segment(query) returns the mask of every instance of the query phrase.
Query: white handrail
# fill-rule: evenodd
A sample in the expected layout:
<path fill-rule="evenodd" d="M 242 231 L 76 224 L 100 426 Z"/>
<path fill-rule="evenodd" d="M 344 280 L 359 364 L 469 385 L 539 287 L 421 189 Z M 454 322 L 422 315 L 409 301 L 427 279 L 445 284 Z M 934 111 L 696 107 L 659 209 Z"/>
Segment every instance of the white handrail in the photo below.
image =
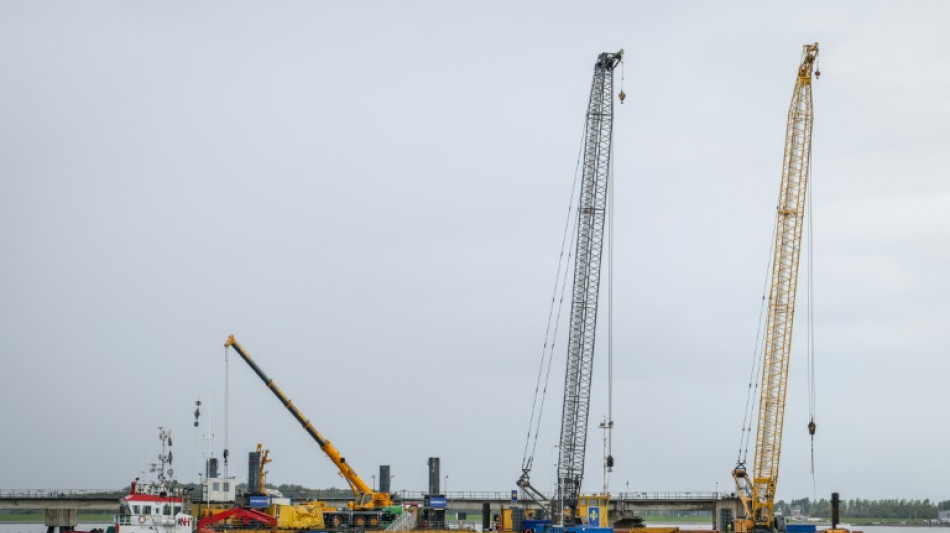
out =
<path fill-rule="evenodd" d="M 408 509 L 387 527 L 385 531 L 411 531 L 416 525 L 416 513 L 415 509 Z"/>

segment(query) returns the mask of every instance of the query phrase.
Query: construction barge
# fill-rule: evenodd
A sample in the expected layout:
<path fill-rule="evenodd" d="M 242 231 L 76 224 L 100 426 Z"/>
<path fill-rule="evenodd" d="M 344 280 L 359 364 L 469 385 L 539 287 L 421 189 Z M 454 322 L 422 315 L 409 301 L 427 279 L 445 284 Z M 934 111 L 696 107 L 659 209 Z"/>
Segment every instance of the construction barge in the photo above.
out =
<path fill-rule="evenodd" d="M 613 525 L 609 517 L 610 495 L 581 494 L 585 453 L 600 279 L 612 151 L 614 69 L 623 63 L 622 51 L 600 54 L 596 60 L 587 115 L 583 171 L 577 211 L 575 266 L 560 444 L 558 448 L 557 496 L 549 499 L 533 486 L 530 476 L 534 457 L 526 451 L 517 485 L 531 501 L 492 508 L 486 503 L 482 510 L 481 530 L 521 533 L 607 533 L 617 531 L 644 533 L 682 533 L 696 531 L 670 527 L 647 527 L 635 516 L 619 516 Z M 737 489 L 733 508 L 714 510 L 714 519 L 719 531 L 742 533 L 772 533 L 785 530 L 784 520 L 774 512 L 790 340 L 796 288 L 801 228 L 809 166 L 812 113 L 810 102 L 811 76 L 817 59 L 818 43 L 805 45 L 790 112 L 781 198 L 785 201 L 778 211 L 772 294 L 768 331 L 774 341 L 765 352 L 760 422 L 756 452 L 773 454 L 756 460 L 754 475 L 747 472 L 743 458 L 733 471 Z M 259 446 L 249 459 L 249 493 L 240 505 L 236 503 L 233 479 L 218 478 L 209 461 L 202 497 L 193 503 L 198 533 L 239 533 L 268 530 L 274 532 L 408 530 L 447 531 L 445 495 L 439 493 L 437 472 L 432 485 L 432 462 L 430 458 L 430 490 L 421 503 L 396 502 L 390 491 L 388 473 L 380 472 L 380 491 L 364 482 L 333 444 L 321 434 L 230 335 L 224 347 L 234 349 L 306 431 L 347 481 L 354 498 L 340 508 L 318 500 L 295 504 L 283 496 L 265 490 L 264 471 L 268 453 Z M 601 427 L 605 429 L 605 472 L 614 468 L 609 442 L 613 416 L 609 412 Z M 625 97 L 621 86 L 618 96 L 621 104 Z M 831 532 L 839 533 L 834 519 Z M 790 249 L 790 257 L 778 255 Z"/>

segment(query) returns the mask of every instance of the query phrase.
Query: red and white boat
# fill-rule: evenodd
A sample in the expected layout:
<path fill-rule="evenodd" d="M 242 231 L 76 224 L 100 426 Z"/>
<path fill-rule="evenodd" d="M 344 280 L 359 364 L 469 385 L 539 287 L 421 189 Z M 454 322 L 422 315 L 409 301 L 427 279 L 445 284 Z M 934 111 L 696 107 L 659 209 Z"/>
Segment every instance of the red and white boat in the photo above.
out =
<path fill-rule="evenodd" d="M 159 427 L 159 437 L 162 443 L 162 450 L 159 456 L 159 463 L 152 466 L 152 471 L 158 474 L 156 483 L 140 483 L 138 478 L 130 484 L 130 493 L 121 499 L 119 513 L 115 517 L 115 533 L 192 533 L 196 523 L 194 517 L 184 512 L 184 500 L 181 490 L 176 488 L 172 476 L 171 431 Z"/>

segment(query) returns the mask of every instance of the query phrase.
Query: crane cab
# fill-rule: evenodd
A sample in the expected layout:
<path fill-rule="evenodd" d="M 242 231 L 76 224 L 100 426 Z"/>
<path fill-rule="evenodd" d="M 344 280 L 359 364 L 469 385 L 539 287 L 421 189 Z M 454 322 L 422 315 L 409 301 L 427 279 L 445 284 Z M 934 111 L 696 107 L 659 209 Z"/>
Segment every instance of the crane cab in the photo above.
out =
<path fill-rule="evenodd" d="M 588 495 L 581 495 L 578 500 L 577 511 L 577 520 L 582 524 L 597 527 L 610 527 L 609 514 L 610 494 L 590 494 Z"/>

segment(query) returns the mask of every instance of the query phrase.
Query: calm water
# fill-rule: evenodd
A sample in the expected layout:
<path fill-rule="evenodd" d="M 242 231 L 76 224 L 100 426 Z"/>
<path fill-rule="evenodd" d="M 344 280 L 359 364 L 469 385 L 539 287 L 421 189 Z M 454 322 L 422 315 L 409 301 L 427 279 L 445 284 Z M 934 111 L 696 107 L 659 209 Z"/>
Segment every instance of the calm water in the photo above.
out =
<path fill-rule="evenodd" d="M 950 533 L 950 527 L 914 527 L 908 526 L 904 527 L 898 526 L 855 526 L 854 529 L 869 533 Z M 18 524 L 14 523 L 0 523 L 0 533 L 46 533 L 46 527 L 41 523 Z M 77 529 L 87 531 L 93 528 L 100 528 L 104 530 L 112 523 L 80 523 Z M 687 530 L 710 529 L 710 525 L 698 524 L 670 524 Z M 649 526 L 665 525 L 650 523 Z"/>
<path fill-rule="evenodd" d="M 857 531 L 862 531 L 865 533 L 946 533 L 950 532 L 950 527 L 945 526 L 937 527 L 887 526 L 853 526 L 853 529 Z"/>
<path fill-rule="evenodd" d="M 853 531 L 860 531 L 864 533 L 950 533 L 950 527 L 946 526 L 936 527 L 887 526 L 852 526 Z M 648 522 L 646 526 L 671 526 L 678 527 L 682 530 L 698 530 L 711 529 L 711 524 L 660 523 Z M 831 526 L 824 525 L 820 525 L 819 528 L 826 528 Z M 0 533 L 7 533 L 1 529 Z"/>

